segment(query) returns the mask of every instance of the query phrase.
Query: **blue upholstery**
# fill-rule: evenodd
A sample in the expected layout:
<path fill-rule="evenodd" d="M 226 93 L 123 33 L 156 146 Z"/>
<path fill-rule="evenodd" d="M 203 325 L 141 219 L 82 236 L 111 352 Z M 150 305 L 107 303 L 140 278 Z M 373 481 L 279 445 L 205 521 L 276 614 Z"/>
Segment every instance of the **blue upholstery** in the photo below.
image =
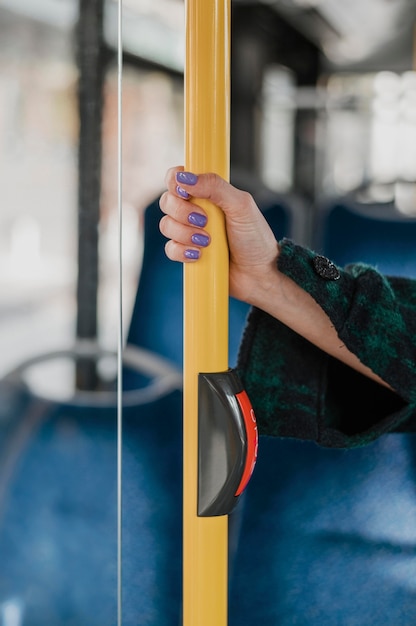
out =
<path fill-rule="evenodd" d="M 362 205 L 349 201 L 339 201 L 322 209 L 318 226 L 319 239 L 317 244 L 326 255 L 341 265 L 353 262 L 361 261 L 374 265 L 385 274 L 416 277 L 416 218 L 406 217 L 395 209 L 393 205 Z"/>
<path fill-rule="evenodd" d="M 410 626 L 416 622 L 416 596 L 415 591 L 416 569 L 416 440 L 414 435 L 387 435 L 368 447 L 350 450 L 321 449 L 313 443 L 261 438 L 257 466 L 246 493 L 239 547 L 236 557 L 230 599 L 230 626 L 293 626 Z"/>
<path fill-rule="evenodd" d="M 0 389 L 0 399 L 8 401 L 8 411 L 3 408 L 0 435 L 0 446 L 3 450 L 0 466 L 0 623 L 27 626 L 114 626 L 117 620 L 116 599 L 117 534 L 116 529 L 116 406 L 79 407 L 40 401 L 23 389 L 13 390 L 3 385 Z M 181 428 L 180 419 L 182 398 L 179 390 L 168 393 L 151 403 L 124 407 L 123 424 L 123 626 L 178 626 L 181 597 Z M 19 611 L 21 621 L 3 621 L 2 616 L 8 605 L 9 610 Z"/>

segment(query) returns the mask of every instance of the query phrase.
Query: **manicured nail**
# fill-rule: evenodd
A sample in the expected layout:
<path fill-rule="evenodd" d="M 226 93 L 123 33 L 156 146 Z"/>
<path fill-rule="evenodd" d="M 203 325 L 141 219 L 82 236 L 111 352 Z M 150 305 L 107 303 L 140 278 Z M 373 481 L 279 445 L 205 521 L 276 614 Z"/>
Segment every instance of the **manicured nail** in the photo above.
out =
<path fill-rule="evenodd" d="M 188 249 L 186 251 L 185 249 L 184 256 L 188 259 L 198 259 L 200 255 L 200 253 L 198 250 Z"/>
<path fill-rule="evenodd" d="M 190 172 L 185 172 L 181 171 L 176 173 L 176 179 L 178 183 L 182 183 L 190 185 L 192 185 L 196 184 L 198 180 L 198 176 Z"/>
<path fill-rule="evenodd" d="M 191 196 L 190 195 L 186 190 L 185 191 L 182 187 L 178 186 L 177 185 L 176 190 L 178 194 L 178 195 L 185 199 L 187 199 Z"/>
<path fill-rule="evenodd" d="M 188 220 L 190 224 L 200 227 L 204 227 L 206 225 L 207 221 L 207 217 L 203 215 L 196 212 L 191 212 L 188 216 Z"/>
<path fill-rule="evenodd" d="M 209 237 L 205 235 L 201 234 L 197 233 L 199 234 L 193 234 L 191 237 L 191 241 L 196 245 L 204 247 L 208 245 L 209 243 Z"/>

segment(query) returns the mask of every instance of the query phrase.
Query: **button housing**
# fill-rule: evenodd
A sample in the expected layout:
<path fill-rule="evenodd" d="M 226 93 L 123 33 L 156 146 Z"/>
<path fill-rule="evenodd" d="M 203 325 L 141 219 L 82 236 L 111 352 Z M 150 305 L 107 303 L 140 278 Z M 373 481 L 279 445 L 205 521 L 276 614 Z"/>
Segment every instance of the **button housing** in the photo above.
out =
<path fill-rule="evenodd" d="M 232 369 L 219 373 L 201 373 L 198 378 L 198 516 L 206 516 L 227 515 L 232 511 L 247 485 L 255 467 L 258 448 L 258 435 L 255 414 L 249 399 L 236 373 Z"/>

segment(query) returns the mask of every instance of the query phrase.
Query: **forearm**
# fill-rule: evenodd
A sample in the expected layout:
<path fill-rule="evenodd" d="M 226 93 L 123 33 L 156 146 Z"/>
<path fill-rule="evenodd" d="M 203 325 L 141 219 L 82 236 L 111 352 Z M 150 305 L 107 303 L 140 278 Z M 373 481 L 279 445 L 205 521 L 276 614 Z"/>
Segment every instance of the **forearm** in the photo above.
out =
<path fill-rule="evenodd" d="M 291 279 L 280 272 L 276 267 L 274 271 L 268 274 L 264 282 L 256 281 L 252 288 L 251 304 L 264 311 L 278 320 L 328 354 L 373 380 L 388 387 L 390 386 L 378 376 L 368 367 L 361 362 L 356 355 L 351 352 L 340 339 L 329 317 L 311 296 Z"/>

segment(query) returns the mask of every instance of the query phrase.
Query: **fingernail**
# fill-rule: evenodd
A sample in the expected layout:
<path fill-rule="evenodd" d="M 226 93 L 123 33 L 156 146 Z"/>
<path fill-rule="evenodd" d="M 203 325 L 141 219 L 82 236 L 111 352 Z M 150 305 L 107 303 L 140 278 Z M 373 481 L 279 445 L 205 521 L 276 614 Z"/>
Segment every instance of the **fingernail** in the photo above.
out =
<path fill-rule="evenodd" d="M 197 233 L 199 234 L 193 234 L 191 238 L 191 241 L 196 245 L 204 247 L 208 245 L 209 243 L 209 237 L 205 235 L 201 234 Z"/>
<path fill-rule="evenodd" d="M 185 191 L 182 187 L 178 186 L 177 185 L 176 190 L 178 194 L 178 195 L 185 199 L 187 199 L 191 196 L 190 195 L 186 190 Z"/>
<path fill-rule="evenodd" d="M 181 171 L 176 173 L 176 179 L 178 183 L 182 183 L 190 185 L 192 185 L 196 184 L 198 180 L 198 176 L 190 172 L 185 172 Z"/>
<path fill-rule="evenodd" d="M 186 251 L 185 249 L 184 256 L 188 259 L 198 259 L 200 255 L 200 253 L 198 250 L 188 249 Z"/>
<path fill-rule="evenodd" d="M 191 224 L 199 227 L 203 227 L 206 225 L 207 221 L 207 217 L 203 215 L 196 212 L 191 212 L 188 216 L 188 220 Z"/>

